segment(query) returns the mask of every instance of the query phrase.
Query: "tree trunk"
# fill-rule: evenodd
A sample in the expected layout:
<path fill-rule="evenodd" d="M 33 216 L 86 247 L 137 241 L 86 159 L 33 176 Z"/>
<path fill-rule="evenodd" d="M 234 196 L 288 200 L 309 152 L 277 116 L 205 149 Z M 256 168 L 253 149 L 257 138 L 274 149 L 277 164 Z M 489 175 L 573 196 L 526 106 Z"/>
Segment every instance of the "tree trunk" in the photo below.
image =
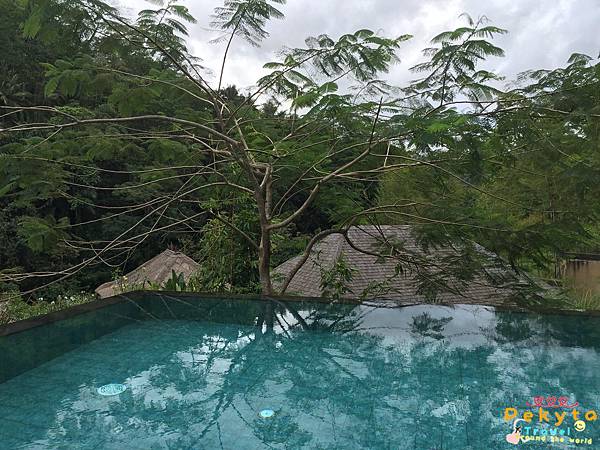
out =
<path fill-rule="evenodd" d="M 270 231 L 267 227 L 261 226 L 261 238 L 259 248 L 259 273 L 261 288 L 261 293 L 264 295 L 273 295 L 273 290 L 271 281 L 270 266 L 271 248 Z"/>
<path fill-rule="evenodd" d="M 261 237 L 259 247 L 259 274 L 261 286 L 261 293 L 264 295 L 272 295 L 273 291 L 270 270 L 271 248 L 271 232 L 270 223 L 272 199 L 272 191 L 271 187 L 272 181 L 272 168 L 268 165 L 265 170 L 264 178 L 260 186 L 261 190 L 260 195 L 256 196 L 259 200 L 258 207 L 260 215 Z"/>

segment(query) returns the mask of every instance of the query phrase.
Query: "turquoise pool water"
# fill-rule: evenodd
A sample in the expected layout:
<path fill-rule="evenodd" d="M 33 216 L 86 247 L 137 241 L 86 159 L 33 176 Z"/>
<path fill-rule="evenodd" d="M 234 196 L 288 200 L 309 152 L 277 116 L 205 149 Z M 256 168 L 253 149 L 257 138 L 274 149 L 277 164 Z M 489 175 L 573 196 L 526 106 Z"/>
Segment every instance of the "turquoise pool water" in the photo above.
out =
<path fill-rule="evenodd" d="M 409 449 L 485 450 L 515 448 L 600 448 L 600 421 L 585 420 L 586 411 L 600 411 L 600 323 L 599 319 L 496 312 L 490 308 L 473 306 L 384 308 L 373 306 L 186 300 L 167 300 L 125 310 L 114 309 L 110 314 L 123 320 L 113 329 L 9 379 L 0 384 L 0 448 L 5 449 Z M 522 433 L 548 433 L 546 441 L 532 441 L 514 446 L 505 441 L 514 421 L 502 418 L 508 408 L 537 412 L 531 423 L 521 422 Z M 526 405 L 541 396 L 553 422 L 538 423 L 538 409 Z M 123 384 L 127 390 L 114 396 L 99 395 L 98 388 L 111 383 Z M 581 432 L 574 429 L 573 408 L 579 411 L 587 428 Z M 43 331 L 49 325 L 40 327 L 27 339 L 48 339 L 55 331 Z M 11 334 L 5 337 L 2 345 L 25 345 Z M 562 428 L 564 442 L 549 442 L 553 429 L 559 438 Z M 555 413 L 567 412 L 560 426 L 555 426 Z M 552 397 L 566 397 L 568 403 L 558 408 Z M 570 438 L 592 439 L 592 443 L 569 443 Z M 272 410 L 272 417 L 260 417 L 264 410 Z M 31 348 L 22 347 L 24 360 Z M 54 324 L 56 333 L 65 327 Z"/>

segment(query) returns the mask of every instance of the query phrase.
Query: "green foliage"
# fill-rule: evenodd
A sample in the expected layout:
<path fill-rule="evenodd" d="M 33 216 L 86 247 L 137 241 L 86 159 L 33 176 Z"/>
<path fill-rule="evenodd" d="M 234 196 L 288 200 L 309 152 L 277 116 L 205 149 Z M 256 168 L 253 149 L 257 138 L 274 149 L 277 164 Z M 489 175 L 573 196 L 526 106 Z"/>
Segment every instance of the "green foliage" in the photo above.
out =
<path fill-rule="evenodd" d="M 28 319 L 92 301 L 96 298 L 94 294 L 88 294 L 83 292 L 66 295 L 59 295 L 52 300 L 42 297 L 31 303 L 27 303 L 22 299 L 17 290 L 0 292 L 0 325 L 7 324 L 16 321 Z"/>
<path fill-rule="evenodd" d="M 187 252 L 199 262 L 200 268 L 194 279 L 195 283 L 204 291 L 221 291 L 237 293 L 249 293 L 258 291 L 258 281 L 257 264 L 255 256 L 256 250 L 239 231 L 243 232 L 249 237 L 256 237 L 258 228 L 258 222 L 249 198 L 245 196 L 239 196 L 231 199 L 204 203 L 204 207 L 212 213 L 213 218 L 209 219 L 202 229 L 200 245 L 187 245 Z M 223 213 L 214 210 L 217 205 Z"/>
<path fill-rule="evenodd" d="M 58 92 L 66 97 L 74 97 L 81 93 L 86 86 L 91 82 L 90 72 L 84 68 L 92 63 L 91 58 L 86 55 L 72 61 L 58 60 L 53 64 L 48 63 L 43 65 L 46 70 L 47 83 L 45 87 L 44 94 L 48 97 Z"/>
<path fill-rule="evenodd" d="M 347 74 L 352 74 L 360 83 L 370 83 L 377 74 L 387 72 L 392 64 L 398 61 L 396 53 L 401 43 L 411 38 L 408 34 L 392 39 L 378 36 L 369 30 L 360 30 L 352 34 L 343 35 L 336 41 L 324 34 L 317 37 L 306 38 L 306 48 L 295 48 L 286 50 L 283 61 L 266 63 L 263 68 L 273 71 L 259 80 L 259 84 L 263 89 L 270 90 L 274 95 L 293 100 L 296 107 L 314 106 L 319 99 L 334 99 L 331 93 L 337 91 L 338 85 L 334 80 Z M 320 83 L 310 74 L 327 77 L 328 81 Z"/>
<path fill-rule="evenodd" d="M 283 19 L 284 14 L 273 5 L 282 5 L 286 3 L 286 0 L 224 0 L 224 6 L 215 8 L 213 19 L 211 26 L 218 30 L 226 31 L 234 35 L 238 35 L 254 46 L 258 46 L 260 42 L 270 35 L 265 29 L 265 25 L 272 18 L 279 19 Z M 218 41 L 224 39 L 224 36 L 216 40 Z"/>
<path fill-rule="evenodd" d="M 419 93 L 423 99 L 428 99 L 441 104 L 454 101 L 458 96 L 463 95 L 469 99 L 478 102 L 492 99 L 500 91 L 487 83 L 500 79 L 493 73 L 482 69 L 477 70 L 477 65 L 490 56 L 500 57 L 504 56 L 504 51 L 487 40 L 508 31 L 494 26 L 485 26 L 487 19 L 483 17 L 476 21 L 466 15 L 468 26 L 441 33 L 432 39 L 431 43 L 438 46 L 428 48 L 423 51 L 424 55 L 430 57 L 429 61 L 414 66 L 412 70 L 416 72 L 426 72 L 427 76 L 415 83 L 406 90 L 409 95 Z"/>
<path fill-rule="evenodd" d="M 172 271 L 171 277 L 162 283 L 153 282 L 149 280 L 145 280 L 137 282 L 132 282 L 128 280 L 127 276 L 121 276 L 117 274 L 114 276 L 114 280 L 117 284 L 117 288 L 115 294 L 119 294 L 129 292 L 143 290 L 154 291 L 187 292 L 191 292 L 201 290 L 193 277 L 186 282 L 185 277 L 183 273 L 178 273 L 173 270 Z"/>
<path fill-rule="evenodd" d="M 171 277 L 162 285 L 163 289 L 167 291 L 178 292 L 183 292 L 188 290 L 188 286 L 185 281 L 183 273 L 176 273 L 173 269 Z"/>
<path fill-rule="evenodd" d="M 334 300 L 338 300 L 341 298 L 350 296 L 355 293 L 348 287 L 354 277 L 355 271 L 347 262 L 343 257 L 339 257 L 330 268 L 326 268 L 320 267 L 321 282 L 320 286 L 323 296 Z"/>
<path fill-rule="evenodd" d="M 148 123 L 136 123 L 134 127 L 94 125 L 63 131 L 59 134 L 24 133 L 15 138 L 1 134 L 0 143 L 0 229 L 12 238 L 0 251 L 1 269 L 17 267 L 21 271 L 59 271 L 77 264 L 89 255 L 89 242 L 109 242 L 129 228 L 142 233 L 153 225 L 151 216 L 143 220 L 148 210 L 129 206 L 155 201 L 173 193 L 185 183 L 188 169 L 169 170 L 171 164 L 193 167 L 203 159 L 185 137 L 179 141 L 167 138 L 168 133 L 177 132 L 174 128 Z M 32 104 L 55 109 L 60 112 L 51 117 L 42 112 L 11 114 L 0 122 L 0 128 L 24 121 L 46 122 L 57 125 L 80 120 L 114 117 L 118 114 L 177 114 L 188 120 L 205 120 L 213 113 L 202 101 L 182 94 L 179 86 L 194 90 L 190 82 L 166 67 L 159 53 L 143 50 L 132 41 L 140 42 L 140 34 L 115 19 L 118 11 L 99 1 L 30 0 L 19 5 L 9 2 L 0 2 L 0 39 L 8 62 L 0 65 L 0 104 L 11 104 L 25 100 Z M 139 19 L 144 33 L 167 48 L 178 50 L 173 54 L 178 58 L 184 58 L 186 51 L 180 38 L 173 37 L 182 31 L 171 19 L 190 22 L 191 18 L 184 8 L 171 1 L 155 14 L 145 13 Z M 128 259 L 123 254 L 112 261 L 117 264 L 138 264 L 164 249 L 165 242 L 179 243 L 168 227 L 166 233 L 146 240 L 146 245 Z M 93 289 L 110 276 L 109 269 L 85 265 L 76 277 L 87 288 Z M 191 212 L 191 207 L 176 202 L 166 212 L 160 228 L 175 214 Z M 20 283 L 21 290 L 36 288 L 52 280 L 30 278 Z M 32 18 L 26 27 L 32 27 L 40 14 L 44 17 L 38 30 L 27 28 L 28 38 L 24 39 L 21 24 Z M 144 139 L 139 135 L 166 132 L 165 139 Z M 189 185 L 192 189 L 199 184 L 196 180 Z M 133 77 L 126 74 L 136 74 L 146 79 Z M 32 60 L 32 64 L 24 64 L 22 60 Z"/>
<path fill-rule="evenodd" d="M 325 34 L 307 38 L 303 47 L 283 49 L 280 60 L 264 64 L 269 73 L 258 81 L 259 91 L 250 96 L 233 86 L 212 88 L 186 45 L 187 24 L 196 22 L 187 9 L 175 0 L 157 1 L 134 18 L 126 18 L 116 6 L 100 0 L 22 0 L 0 3 L 0 106 L 23 105 L 35 108 L 3 111 L 0 128 L 22 127 L 19 132 L 0 134 L 0 237 L 9 243 L 0 250 L 3 273 L 61 271 L 91 257 L 103 265 L 82 265 L 76 279 L 87 290 L 108 279 L 111 265 L 126 272 L 173 244 L 201 263 L 201 271 L 191 280 L 170 279 L 171 288 L 255 292 L 259 290 L 258 251 L 270 245 L 270 268 L 298 253 L 316 232 L 353 223 L 413 224 L 423 249 L 454 245 L 459 254 L 443 261 L 451 269 L 440 274 L 415 254 L 409 255 L 423 294 L 432 299 L 449 287 L 448 276 L 464 287 L 478 277 L 494 279 L 503 267 L 547 273 L 560 255 L 574 248 L 597 248 L 600 112 L 599 65 L 595 59 L 575 53 L 563 68 L 523 73 L 512 90 L 500 91 L 498 75 L 480 68 L 488 58 L 504 56 L 492 39 L 506 32 L 481 18 L 437 35 L 414 70 L 423 77 L 401 89 L 382 78 L 399 59 L 399 50 L 409 36 L 387 37 L 366 28 L 334 38 Z M 213 23 L 230 45 L 236 35 L 255 46 L 268 37 L 267 21 L 282 18 L 283 0 L 226 0 L 215 12 Z M 352 274 L 342 260 L 332 273 L 324 274 L 328 296 L 341 297 Z M 36 289 L 48 281 L 19 277 L 19 289 Z M 486 262 L 472 244 L 476 242 L 500 256 Z M 290 217 L 294 219 L 284 228 L 272 230 L 261 248 L 266 222 L 273 227 Z M 271 196 L 266 206 L 256 199 Z"/>
<path fill-rule="evenodd" d="M 20 223 L 19 236 L 23 238 L 31 250 L 35 252 L 45 253 L 50 252 L 66 237 L 66 234 L 56 227 L 64 227 L 68 226 L 68 218 L 62 218 L 57 223 L 53 217 L 49 217 L 45 219 L 34 217 L 23 217 Z"/>

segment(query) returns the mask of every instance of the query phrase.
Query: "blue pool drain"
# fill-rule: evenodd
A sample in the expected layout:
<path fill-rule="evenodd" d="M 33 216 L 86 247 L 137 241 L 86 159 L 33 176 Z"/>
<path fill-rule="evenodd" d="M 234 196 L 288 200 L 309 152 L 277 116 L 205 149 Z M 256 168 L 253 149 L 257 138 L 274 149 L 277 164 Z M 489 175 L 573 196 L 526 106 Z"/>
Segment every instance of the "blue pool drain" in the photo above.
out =
<path fill-rule="evenodd" d="M 113 383 L 114 384 L 109 384 L 102 386 L 97 389 L 98 394 L 102 395 L 103 396 L 111 396 L 118 395 L 125 391 L 127 389 L 126 385 Z"/>
<path fill-rule="evenodd" d="M 273 410 L 269 409 L 265 409 L 260 411 L 259 416 L 262 418 L 271 418 L 273 417 L 275 413 Z"/>

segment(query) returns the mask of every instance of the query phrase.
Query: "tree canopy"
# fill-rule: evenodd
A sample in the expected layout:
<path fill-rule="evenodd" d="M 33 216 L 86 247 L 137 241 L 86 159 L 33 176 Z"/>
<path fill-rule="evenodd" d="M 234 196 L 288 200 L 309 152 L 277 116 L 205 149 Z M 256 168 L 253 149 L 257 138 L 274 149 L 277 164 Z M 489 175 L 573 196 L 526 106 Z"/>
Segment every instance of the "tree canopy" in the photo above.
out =
<path fill-rule="evenodd" d="M 468 281 L 478 274 L 489 275 L 490 265 L 510 268 L 524 300 L 540 301 L 539 288 L 526 272 L 546 275 L 563 254 L 597 246 L 600 155 L 600 64 L 592 57 L 575 53 L 561 69 L 527 71 L 507 86 L 500 75 L 481 68 L 484 61 L 505 54 L 492 40 L 507 31 L 482 18 L 461 17 L 461 27 L 438 34 L 423 52 L 423 62 L 411 68 L 417 78 L 407 86 L 394 86 L 385 78 L 392 65 L 401 63 L 402 45 L 411 35 L 389 36 L 363 28 L 340 36 L 321 35 L 307 38 L 303 47 L 282 49 L 279 60 L 264 63 L 269 73 L 248 90 L 225 85 L 228 55 L 242 45 L 256 46 L 269 37 L 268 20 L 283 19 L 284 0 L 225 1 L 212 18 L 218 41 L 227 42 L 219 74 L 212 77 L 202 66 L 202 55 L 191 55 L 186 43 L 187 27 L 196 22 L 185 6 L 174 0 L 156 1 L 131 20 L 117 7 L 100 0 L 0 0 L 0 242 L 0 283 L 15 285 L 25 293 L 91 288 L 153 256 L 169 245 L 179 247 L 202 264 L 196 285 L 205 290 L 274 293 L 271 269 L 294 255 L 308 253 L 321 238 L 360 223 L 413 225 L 424 249 L 449 244 L 458 250 L 452 274 L 440 273 L 406 250 L 382 252 L 382 257 L 398 259 L 398 267 L 421 265 L 422 285 L 431 291 L 431 280 L 453 277 Z M 475 242 L 497 255 L 491 258 L 474 251 Z"/>

